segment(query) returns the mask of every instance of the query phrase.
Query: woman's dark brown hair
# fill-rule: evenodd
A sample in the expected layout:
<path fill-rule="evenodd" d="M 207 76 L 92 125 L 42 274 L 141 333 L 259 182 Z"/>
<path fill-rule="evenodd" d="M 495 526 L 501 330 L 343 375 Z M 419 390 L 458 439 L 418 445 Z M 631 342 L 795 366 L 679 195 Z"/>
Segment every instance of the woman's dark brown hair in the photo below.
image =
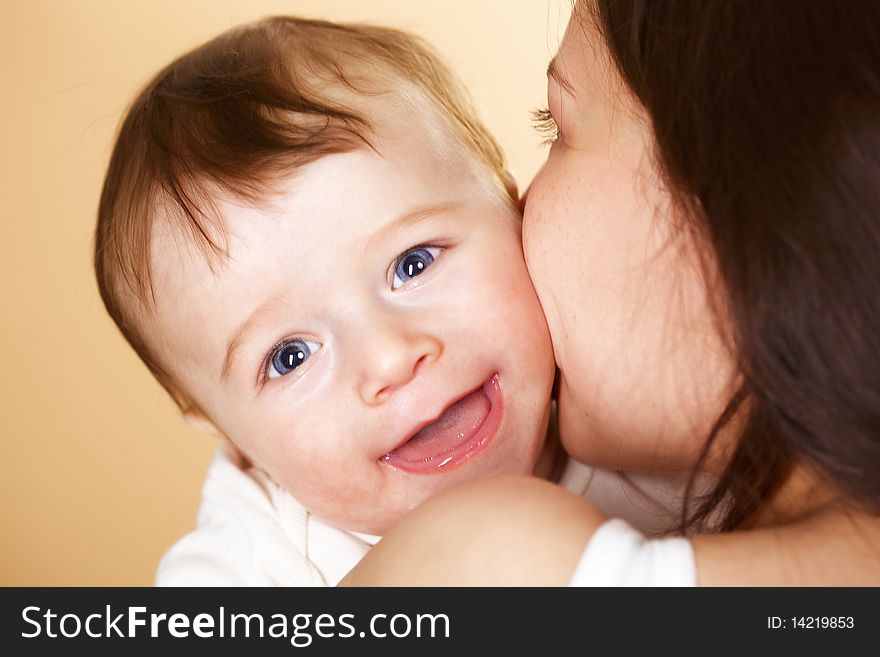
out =
<path fill-rule="evenodd" d="M 710 247 L 726 291 L 724 311 L 743 382 L 712 430 L 697 467 L 705 460 L 710 444 L 740 408 L 748 416 L 731 460 L 716 487 L 692 513 L 682 512 L 682 529 L 702 526 L 719 505 L 728 504 L 720 530 L 739 528 L 778 489 L 795 463 L 811 464 L 838 489 L 872 513 L 880 512 L 880 4 L 873 2 L 813 0 L 596 0 L 593 13 L 582 3 L 577 13 L 594 14 L 622 77 L 652 119 L 657 161 L 677 204 Z"/>

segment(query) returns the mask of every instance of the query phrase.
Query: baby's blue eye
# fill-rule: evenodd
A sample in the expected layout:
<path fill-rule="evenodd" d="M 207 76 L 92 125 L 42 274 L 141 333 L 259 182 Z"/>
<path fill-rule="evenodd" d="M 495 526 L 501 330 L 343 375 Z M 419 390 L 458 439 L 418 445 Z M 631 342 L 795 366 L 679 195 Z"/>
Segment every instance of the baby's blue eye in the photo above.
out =
<path fill-rule="evenodd" d="M 319 343 L 309 342 L 299 339 L 295 339 L 282 344 L 274 350 L 269 361 L 268 374 L 269 379 L 281 377 L 288 374 L 301 365 L 315 352 L 322 346 Z"/>
<path fill-rule="evenodd" d="M 406 252 L 399 258 L 395 267 L 392 289 L 396 289 L 408 281 L 420 275 L 433 263 L 435 258 L 440 253 L 440 248 L 434 247 L 417 247 Z"/>

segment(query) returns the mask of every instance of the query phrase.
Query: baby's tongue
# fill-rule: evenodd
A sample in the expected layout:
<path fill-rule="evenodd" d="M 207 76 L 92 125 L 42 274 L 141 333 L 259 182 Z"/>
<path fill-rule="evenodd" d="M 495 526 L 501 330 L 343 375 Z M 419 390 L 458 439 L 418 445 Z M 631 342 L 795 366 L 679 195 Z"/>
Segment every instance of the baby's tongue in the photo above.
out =
<path fill-rule="evenodd" d="M 428 461 L 451 451 L 472 437 L 488 415 L 491 405 L 482 387 L 449 407 L 436 422 L 423 428 L 408 441 L 393 452 L 398 458 L 410 462 Z"/>

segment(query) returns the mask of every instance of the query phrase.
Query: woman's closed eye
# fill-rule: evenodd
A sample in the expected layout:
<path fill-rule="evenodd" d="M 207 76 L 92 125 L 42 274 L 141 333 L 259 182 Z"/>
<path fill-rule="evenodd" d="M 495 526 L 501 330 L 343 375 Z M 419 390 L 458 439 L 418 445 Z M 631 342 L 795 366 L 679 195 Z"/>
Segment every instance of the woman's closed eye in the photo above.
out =
<path fill-rule="evenodd" d="M 432 265 L 435 259 L 441 251 L 441 247 L 425 246 L 421 246 L 409 250 L 403 253 L 394 263 L 393 277 L 391 285 L 392 290 L 396 290 L 410 280 L 419 276 Z"/>
<path fill-rule="evenodd" d="M 532 111 L 532 126 L 543 138 L 543 144 L 547 145 L 551 144 L 559 139 L 559 132 L 558 127 L 549 109 L 547 108 L 541 108 Z"/>
<path fill-rule="evenodd" d="M 271 379 L 278 378 L 289 374 L 306 362 L 309 357 L 321 348 L 321 344 L 304 340 L 300 338 L 285 340 L 275 347 L 270 353 L 265 366 L 266 378 Z"/>

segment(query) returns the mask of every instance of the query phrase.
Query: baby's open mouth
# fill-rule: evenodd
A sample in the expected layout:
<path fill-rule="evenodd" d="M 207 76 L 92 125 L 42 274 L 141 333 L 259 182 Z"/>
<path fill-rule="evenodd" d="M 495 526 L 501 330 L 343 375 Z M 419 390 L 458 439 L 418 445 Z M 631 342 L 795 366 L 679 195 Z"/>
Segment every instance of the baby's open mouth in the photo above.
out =
<path fill-rule="evenodd" d="M 392 466 L 409 472 L 424 473 L 446 471 L 468 458 L 485 446 L 495 434 L 500 422 L 503 401 L 496 373 L 480 387 L 452 404 L 433 422 L 423 427 L 395 449 L 383 456 L 381 460 Z"/>

